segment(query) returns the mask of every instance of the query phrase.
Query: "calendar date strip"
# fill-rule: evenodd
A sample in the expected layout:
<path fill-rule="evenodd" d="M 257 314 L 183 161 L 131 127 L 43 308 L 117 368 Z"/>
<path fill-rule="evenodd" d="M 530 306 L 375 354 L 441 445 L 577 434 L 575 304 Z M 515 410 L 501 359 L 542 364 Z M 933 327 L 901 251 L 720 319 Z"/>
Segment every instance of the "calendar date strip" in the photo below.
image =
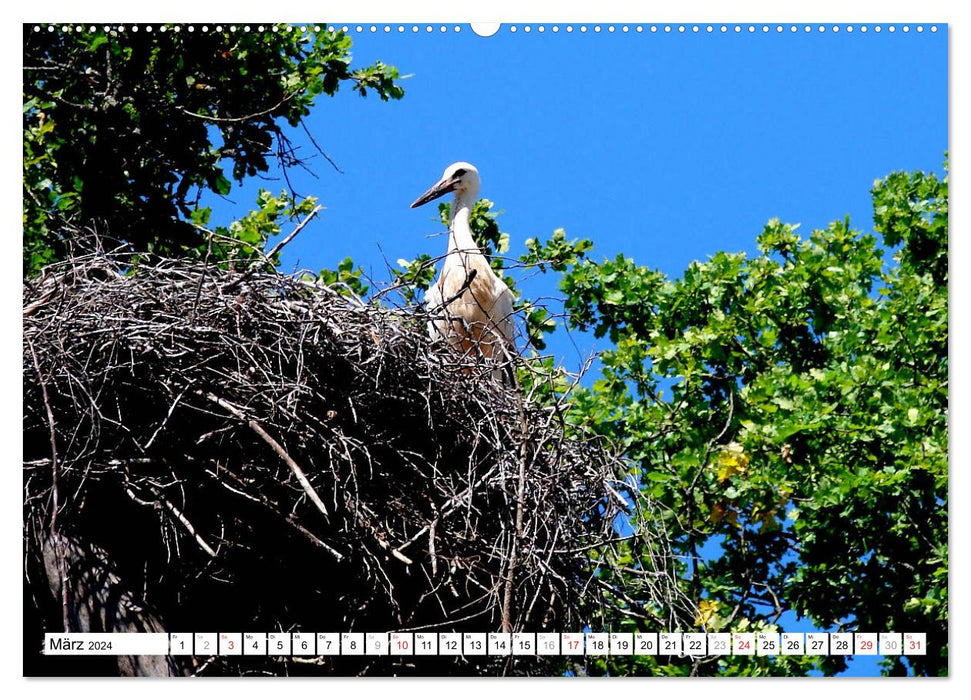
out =
<path fill-rule="evenodd" d="M 224 633 L 46 633 L 43 654 L 76 656 L 93 655 L 123 656 L 136 655 L 192 656 L 281 656 L 304 657 L 335 656 L 669 656 L 690 657 L 721 656 L 813 656 L 864 655 L 905 656 L 926 655 L 926 633 L 884 633 L 771 632 L 735 633 L 692 633 L 670 632 L 648 633 L 435 633 L 431 632 L 343 633 Z"/>

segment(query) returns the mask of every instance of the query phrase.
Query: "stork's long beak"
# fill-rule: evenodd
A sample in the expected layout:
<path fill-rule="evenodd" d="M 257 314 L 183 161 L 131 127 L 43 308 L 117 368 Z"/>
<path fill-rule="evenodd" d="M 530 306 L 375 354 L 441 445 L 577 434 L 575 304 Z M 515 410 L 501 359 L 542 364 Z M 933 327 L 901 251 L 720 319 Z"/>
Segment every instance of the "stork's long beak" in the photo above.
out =
<path fill-rule="evenodd" d="M 459 178 L 454 177 L 445 180 L 441 180 L 424 193 L 411 204 L 411 208 L 415 208 L 453 191 L 456 185 L 459 181 Z"/>

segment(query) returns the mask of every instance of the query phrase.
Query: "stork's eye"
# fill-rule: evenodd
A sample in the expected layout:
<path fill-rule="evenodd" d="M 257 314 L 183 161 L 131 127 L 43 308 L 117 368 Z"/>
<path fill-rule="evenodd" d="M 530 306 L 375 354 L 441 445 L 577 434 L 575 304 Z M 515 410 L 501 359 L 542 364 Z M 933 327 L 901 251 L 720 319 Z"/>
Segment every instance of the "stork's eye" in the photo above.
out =
<path fill-rule="evenodd" d="M 466 169 L 462 169 L 460 168 L 455 171 L 453 175 L 455 177 L 462 177 L 467 171 Z"/>

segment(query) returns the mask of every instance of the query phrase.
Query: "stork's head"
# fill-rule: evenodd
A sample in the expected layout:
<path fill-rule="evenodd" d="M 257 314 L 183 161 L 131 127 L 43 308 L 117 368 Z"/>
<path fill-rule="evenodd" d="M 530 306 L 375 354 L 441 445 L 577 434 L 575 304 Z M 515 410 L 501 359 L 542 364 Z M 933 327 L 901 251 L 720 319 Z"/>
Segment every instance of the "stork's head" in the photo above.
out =
<path fill-rule="evenodd" d="M 478 171 L 474 166 L 466 162 L 457 162 L 447 167 L 440 180 L 411 204 L 412 209 L 451 192 L 455 192 L 457 198 L 462 197 L 468 203 L 474 202 L 479 192 L 480 182 Z"/>

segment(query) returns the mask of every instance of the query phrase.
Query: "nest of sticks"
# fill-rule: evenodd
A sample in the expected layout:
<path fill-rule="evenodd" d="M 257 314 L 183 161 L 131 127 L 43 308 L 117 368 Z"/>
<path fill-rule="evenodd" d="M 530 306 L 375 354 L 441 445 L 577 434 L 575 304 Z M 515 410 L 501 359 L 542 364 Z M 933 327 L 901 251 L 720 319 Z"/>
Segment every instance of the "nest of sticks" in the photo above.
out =
<path fill-rule="evenodd" d="M 656 531 L 619 534 L 618 524 L 644 505 L 627 478 L 623 461 L 600 438 L 568 430 L 563 419 L 565 395 L 536 399 L 545 380 L 535 377 L 528 392 L 501 384 L 482 360 L 429 341 L 422 309 L 373 304 L 305 278 L 249 269 L 239 272 L 189 262 L 101 254 L 80 256 L 55 265 L 24 285 L 23 369 L 24 373 L 25 600 L 45 631 L 579 631 L 611 605 L 666 626 L 680 609 L 662 532 Z M 220 658 L 167 661 L 168 672 L 183 673 L 405 672 L 487 672 L 496 660 L 437 657 L 421 667 L 396 659 L 322 658 L 301 665 L 288 658 L 260 661 Z M 644 584 L 634 596 L 603 580 L 613 543 L 626 537 L 642 537 L 654 554 L 636 564 Z"/>

